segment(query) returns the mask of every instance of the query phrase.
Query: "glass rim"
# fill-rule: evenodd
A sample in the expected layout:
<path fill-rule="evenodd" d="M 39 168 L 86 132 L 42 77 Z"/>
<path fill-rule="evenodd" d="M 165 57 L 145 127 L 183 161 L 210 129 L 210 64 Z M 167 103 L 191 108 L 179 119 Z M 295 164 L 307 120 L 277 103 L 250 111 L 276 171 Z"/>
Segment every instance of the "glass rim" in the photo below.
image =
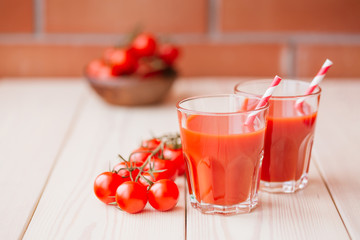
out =
<path fill-rule="evenodd" d="M 178 111 L 183 112 L 189 114 L 198 115 L 219 116 L 235 115 L 248 114 L 254 112 L 260 112 L 265 110 L 269 108 L 269 102 L 268 102 L 262 107 L 258 109 L 248 110 L 243 111 L 239 112 L 210 112 L 195 110 L 185 108 L 180 106 L 181 104 L 186 102 L 195 100 L 200 99 L 219 97 L 230 97 L 228 96 L 240 97 L 235 94 L 211 94 L 209 95 L 200 95 L 186 98 L 181 100 L 177 102 L 176 107 Z M 260 100 L 261 98 L 254 95 L 255 96 L 251 96 L 255 99 L 259 99 Z"/>
<path fill-rule="evenodd" d="M 320 94 L 322 91 L 321 87 L 318 85 L 313 93 L 309 94 L 302 94 L 290 96 L 289 95 L 275 96 L 271 96 L 270 100 L 271 99 L 275 99 L 282 100 L 290 99 L 305 98 L 320 95 Z M 245 84 L 260 82 L 269 82 L 269 86 L 272 80 L 272 79 L 268 78 L 270 79 L 263 79 L 251 80 L 238 83 L 234 86 L 234 92 L 235 94 L 239 93 L 243 93 L 248 95 L 257 96 L 261 96 L 254 93 L 238 90 L 238 86 Z M 280 84 L 286 81 L 289 82 L 295 83 L 295 82 L 303 84 L 307 84 L 308 87 L 311 84 L 308 82 L 306 82 L 302 80 L 288 79 L 283 79 L 281 83 L 280 81 Z"/>

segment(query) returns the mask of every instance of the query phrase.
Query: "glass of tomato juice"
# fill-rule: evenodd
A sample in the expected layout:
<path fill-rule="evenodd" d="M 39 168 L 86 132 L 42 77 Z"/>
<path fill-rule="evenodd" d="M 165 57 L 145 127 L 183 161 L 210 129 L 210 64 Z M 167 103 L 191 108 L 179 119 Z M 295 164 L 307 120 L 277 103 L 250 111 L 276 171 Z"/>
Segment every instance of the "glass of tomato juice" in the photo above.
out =
<path fill-rule="evenodd" d="M 224 95 L 201 96 L 189 98 L 181 101 L 177 104 L 178 117 L 181 137 L 186 166 L 187 181 L 191 205 L 203 213 L 231 215 L 244 212 L 248 212 L 258 204 L 259 170 L 262 163 L 267 111 L 269 104 L 257 110 L 253 111 L 261 98 L 255 97 L 250 98 L 231 94 Z M 245 122 L 250 113 L 256 113 L 256 117 L 253 123 L 245 125 Z"/>
<path fill-rule="evenodd" d="M 311 95 L 304 95 L 309 86 L 308 82 L 284 79 L 276 89 L 270 99 L 269 113 L 265 139 L 264 157 L 261 172 L 261 176 L 260 189 L 269 192 L 284 192 L 291 193 L 304 188 L 308 181 L 308 174 L 312 148 L 314 137 L 315 124 L 319 105 L 321 88 L 317 87 Z M 270 78 L 269 80 L 257 80 L 240 83 L 235 86 L 235 94 L 242 96 L 259 96 L 264 92 L 271 82 Z M 303 103 L 298 105 L 299 101 Z"/>

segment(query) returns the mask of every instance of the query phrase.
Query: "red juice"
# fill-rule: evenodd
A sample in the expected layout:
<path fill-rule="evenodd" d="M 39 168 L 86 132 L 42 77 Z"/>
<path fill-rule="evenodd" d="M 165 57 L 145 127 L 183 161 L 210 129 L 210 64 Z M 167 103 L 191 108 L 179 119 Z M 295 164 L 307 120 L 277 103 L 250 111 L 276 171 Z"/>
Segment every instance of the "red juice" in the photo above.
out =
<path fill-rule="evenodd" d="M 257 189 L 259 180 L 259 170 L 263 153 L 265 129 L 256 126 L 251 129 L 243 126 L 244 116 L 214 116 L 194 115 L 186 118 L 186 124 L 187 128 L 180 127 L 184 154 L 186 159 L 187 169 L 187 177 L 190 194 L 195 196 L 198 202 L 203 203 L 230 206 L 244 202 L 252 196 L 257 193 Z"/>
<path fill-rule="evenodd" d="M 267 127 L 265 138 L 264 157 L 261 172 L 261 180 L 269 183 L 276 182 L 297 181 L 301 179 L 308 171 L 314 135 L 315 124 L 316 120 L 317 112 L 312 109 L 308 104 L 304 103 L 301 113 L 295 107 L 295 100 L 270 100 L 270 104 Z"/>

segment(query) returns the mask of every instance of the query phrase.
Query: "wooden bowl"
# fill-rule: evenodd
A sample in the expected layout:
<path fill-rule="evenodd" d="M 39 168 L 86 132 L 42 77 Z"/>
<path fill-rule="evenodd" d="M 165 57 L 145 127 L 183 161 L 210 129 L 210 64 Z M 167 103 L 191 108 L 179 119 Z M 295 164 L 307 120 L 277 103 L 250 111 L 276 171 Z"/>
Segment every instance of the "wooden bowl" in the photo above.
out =
<path fill-rule="evenodd" d="M 174 72 L 173 74 L 163 75 L 159 75 L 146 78 L 142 78 L 137 76 L 124 76 L 116 77 L 109 79 L 98 79 L 90 77 L 85 74 L 88 81 L 90 85 L 101 98 L 105 101 L 111 104 L 118 105 L 129 106 L 133 106 L 155 104 L 161 102 L 165 97 L 169 91 L 176 78 L 176 74 Z"/>

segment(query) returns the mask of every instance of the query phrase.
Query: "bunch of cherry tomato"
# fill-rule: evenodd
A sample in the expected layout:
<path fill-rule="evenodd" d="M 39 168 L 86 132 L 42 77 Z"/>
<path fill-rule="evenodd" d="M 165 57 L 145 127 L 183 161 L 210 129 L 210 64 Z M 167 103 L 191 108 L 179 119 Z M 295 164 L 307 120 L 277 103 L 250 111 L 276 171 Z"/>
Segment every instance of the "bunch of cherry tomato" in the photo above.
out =
<path fill-rule="evenodd" d="M 166 73 L 170 70 L 173 71 L 173 66 L 179 54 L 179 48 L 171 44 L 160 44 L 152 34 L 148 33 L 139 33 L 126 47 L 112 47 L 105 50 L 101 59 L 97 59 L 90 62 L 87 67 L 87 74 L 91 77 L 102 80 L 112 80 L 117 76 L 134 74 L 143 78 L 145 78 Z"/>
<path fill-rule="evenodd" d="M 160 138 L 154 138 L 142 142 L 141 146 L 132 152 L 128 159 L 124 159 L 120 154 L 119 157 L 121 161 L 113 167 L 112 171 L 102 173 L 96 177 L 94 184 L 94 191 L 99 200 L 107 204 L 117 205 L 121 209 L 129 213 L 137 213 L 143 210 L 148 202 L 155 209 L 161 211 L 166 211 L 175 207 L 178 201 L 179 195 L 179 191 L 177 186 L 174 182 L 177 176 L 183 175 L 185 171 L 185 165 L 181 145 L 180 137 L 177 133 L 176 135 L 166 135 Z"/>

